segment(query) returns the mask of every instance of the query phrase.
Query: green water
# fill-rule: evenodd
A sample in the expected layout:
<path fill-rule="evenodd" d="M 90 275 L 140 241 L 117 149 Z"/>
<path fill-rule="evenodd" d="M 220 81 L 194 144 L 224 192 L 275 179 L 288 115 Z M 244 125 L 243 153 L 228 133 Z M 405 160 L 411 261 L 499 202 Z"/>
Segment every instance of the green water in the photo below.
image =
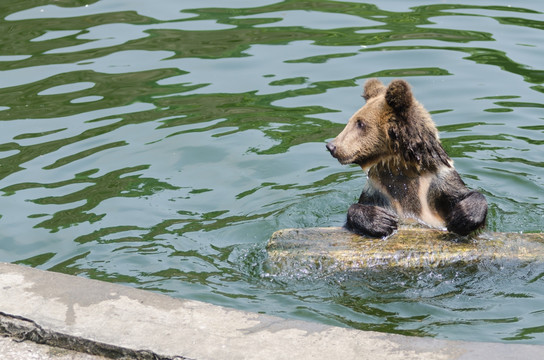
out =
<path fill-rule="evenodd" d="M 341 166 L 325 150 L 325 143 L 342 129 L 350 115 L 362 105 L 361 87 L 366 78 L 378 76 L 386 83 L 396 76 L 406 78 L 439 127 L 443 143 L 469 187 L 482 191 L 490 202 L 489 231 L 544 232 L 544 67 L 544 6 L 540 0 L 492 3 L 487 2 L 393 1 L 371 3 L 339 1 L 209 0 L 160 1 L 2 0 L 0 27 L 0 261 L 13 262 L 257 312 L 361 329 L 453 339 L 544 344 L 544 264 L 492 263 L 415 271 L 367 271 L 359 274 L 270 276 L 263 269 L 265 243 L 274 230 L 291 227 L 334 226 L 342 225 L 348 205 L 357 199 L 366 178 L 358 167 Z"/>

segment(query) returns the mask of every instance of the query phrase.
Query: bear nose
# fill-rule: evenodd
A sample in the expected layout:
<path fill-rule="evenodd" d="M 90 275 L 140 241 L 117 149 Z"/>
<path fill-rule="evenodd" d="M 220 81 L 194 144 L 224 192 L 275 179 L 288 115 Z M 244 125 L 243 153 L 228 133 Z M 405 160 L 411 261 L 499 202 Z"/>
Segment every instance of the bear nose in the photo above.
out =
<path fill-rule="evenodd" d="M 327 150 L 332 154 L 330 155 L 334 155 L 334 154 L 336 150 L 336 146 L 331 142 L 327 143 L 326 146 Z"/>

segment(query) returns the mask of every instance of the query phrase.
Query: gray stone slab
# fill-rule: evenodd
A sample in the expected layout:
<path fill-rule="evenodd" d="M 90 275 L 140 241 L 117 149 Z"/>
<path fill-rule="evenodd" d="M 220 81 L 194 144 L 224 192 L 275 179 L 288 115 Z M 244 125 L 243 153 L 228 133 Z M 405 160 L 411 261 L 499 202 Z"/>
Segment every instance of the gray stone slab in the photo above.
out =
<path fill-rule="evenodd" d="M 544 346 L 494 343 L 476 343 L 408 337 L 329 326 L 240 311 L 191 300 L 183 300 L 123 286 L 9 264 L 0 263 L 0 334 L 92 354 L 121 358 L 236 359 L 386 359 L 390 360 L 401 359 L 531 359 L 544 357 Z"/>

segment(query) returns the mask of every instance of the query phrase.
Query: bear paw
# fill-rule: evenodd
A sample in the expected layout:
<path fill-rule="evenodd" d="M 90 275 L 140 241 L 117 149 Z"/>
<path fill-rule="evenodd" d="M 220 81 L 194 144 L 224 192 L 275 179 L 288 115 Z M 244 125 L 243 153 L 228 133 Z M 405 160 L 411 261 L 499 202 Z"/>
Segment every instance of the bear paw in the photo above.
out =
<path fill-rule="evenodd" d="M 346 226 L 348 230 L 358 234 L 374 237 L 384 237 L 389 235 L 398 228 L 398 218 L 396 214 L 390 210 L 376 206 L 357 204 L 350 205 L 348 212 Z"/>
<path fill-rule="evenodd" d="M 484 227 L 487 214 L 487 203 L 483 195 L 475 191 L 472 191 L 454 206 L 452 211 L 447 218 L 447 230 L 465 236 L 476 230 Z"/>

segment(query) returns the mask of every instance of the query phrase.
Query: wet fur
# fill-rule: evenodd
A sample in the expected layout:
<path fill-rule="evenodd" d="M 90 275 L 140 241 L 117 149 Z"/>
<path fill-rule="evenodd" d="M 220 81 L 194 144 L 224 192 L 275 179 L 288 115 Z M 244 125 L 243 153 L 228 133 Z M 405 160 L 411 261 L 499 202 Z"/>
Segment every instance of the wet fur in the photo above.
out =
<path fill-rule="evenodd" d="M 429 114 L 421 104 L 416 101 L 407 82 L 403 80 L 394 80 L 387 88 L 377 79 L 370 79 L 365 83 L 363 96 L 368 102 L 351 117 L 346 127 L 327 147 L 331 154 L 343 164 L 352 163 L 360 165 L 368 174 L 368 180 L 358 202 L 348 209 L 346 227 L 356 233 L 377 237 L 387 236 L 396 230 L 400 219 L 413 219 L 434 227 L 444 228 L 461 235 L 466 235 L 484 227 L 487 213 L 487 203 L 483 195 L 467 188 L 454 168 L 453 163 L 441 145 L 436 127 Z"/>

